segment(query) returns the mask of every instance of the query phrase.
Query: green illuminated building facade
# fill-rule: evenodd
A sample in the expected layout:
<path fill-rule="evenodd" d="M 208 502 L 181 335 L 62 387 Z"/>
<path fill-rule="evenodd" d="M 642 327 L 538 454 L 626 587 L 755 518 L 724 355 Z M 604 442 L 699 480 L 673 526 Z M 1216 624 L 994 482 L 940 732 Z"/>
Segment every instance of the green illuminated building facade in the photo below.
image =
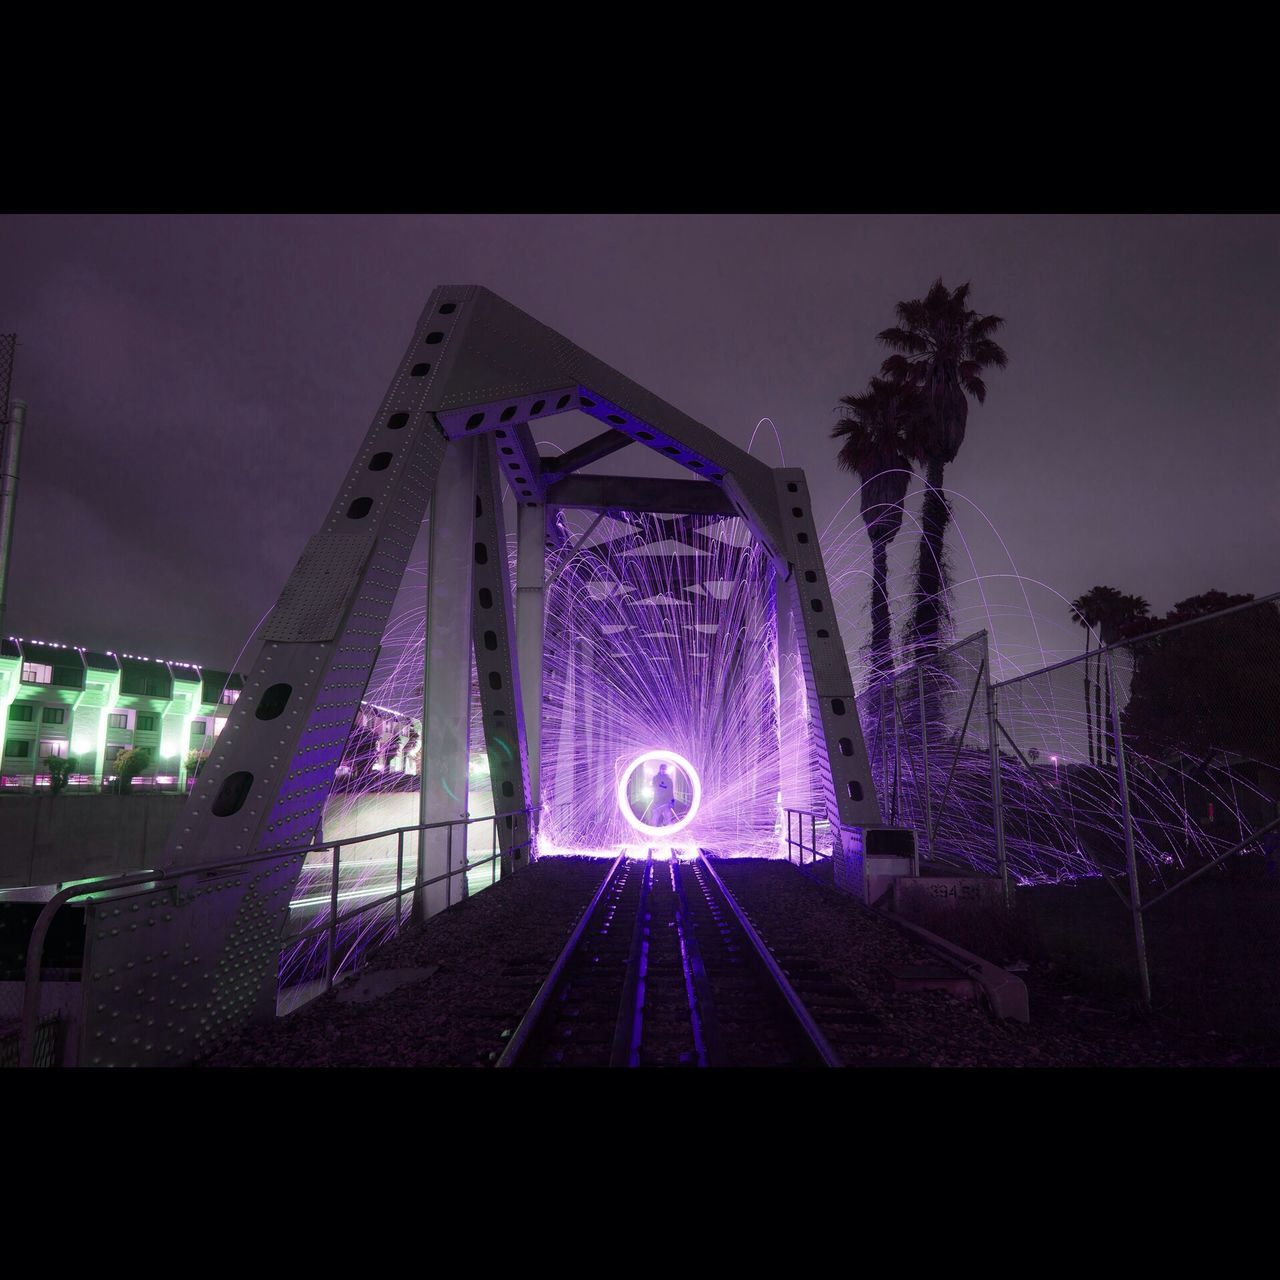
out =
<path fill-rule="evenodd" d="M 242 686 L 241 676 L 188 664 L 11 637 L 0 643 L 0 709 L 3 715 L 3 754 L 0 758 L 0 786 L 27 789 L 49 784 L 48 756 L 76 759 L 70 785 L 77 788 L 96 787 L 114 780 L 118 754 L 134 747 L 149 748 L 150 761 L 133 785 L 180 789 L 186 787 L 189 754 L 208 752 Z"/>
<path fill-rule="evenodd" d="M 191 766 L 199 768 L 244 686 L 242 676 L 193 664 L 11 637 L 0 642 L 0 709 L 4 732 L 0 762 L 0 789 L 33 791 L 50 785 L 49 756 L 76 760 L 68 786 L 72 790 L 98 789 L 115 781 L 118 755 L 132 748 L 148 748 L 150 762 L 133 781 L 133 788 L 186 790 Z M 366 701 L 362 705 L 339 775 L 341 787 L 393 785 L 393 775 L 417 775 L 420 769 L 421 721 Z"/>

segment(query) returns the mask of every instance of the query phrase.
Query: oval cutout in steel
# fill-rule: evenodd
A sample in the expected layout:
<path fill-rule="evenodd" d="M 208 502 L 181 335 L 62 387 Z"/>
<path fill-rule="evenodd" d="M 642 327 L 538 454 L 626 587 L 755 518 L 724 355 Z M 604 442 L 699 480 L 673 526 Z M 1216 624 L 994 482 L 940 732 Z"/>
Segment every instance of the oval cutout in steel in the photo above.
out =
<path fill-rule="evenodd" d="M 255 717 L 260 720 L 271 720 L 277 718 L 284 710 L 291 696 L 292 686 L 286 683 L 276 683 L 265 690 L 255 711 Z"/>
<path fill-rule="evenodd" d="M 212 814 L 219 817 L 232 816 L 241 808 L 253 785 L 253 774 L 246 771 L 238 771 L 229 775 L 224 781 L 211 807 Z"/>
<path fill-rule="evenodd" d="M 363 496 L 353 500 L 346 514 L 349 519 L 361 519 L 367 516 L 373 505 L 373 499 L 367 496 Z"/>

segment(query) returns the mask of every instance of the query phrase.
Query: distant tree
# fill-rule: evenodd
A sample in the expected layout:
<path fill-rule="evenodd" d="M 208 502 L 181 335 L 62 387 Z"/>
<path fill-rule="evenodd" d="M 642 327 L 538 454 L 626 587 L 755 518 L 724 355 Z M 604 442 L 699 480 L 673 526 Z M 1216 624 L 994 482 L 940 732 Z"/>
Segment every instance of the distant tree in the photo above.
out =
<path fill-rule="evenodd" d="M 44 758 L 43 762 L 49 771 L 50 781 L 50 793 L 57 796 L 67 785 L 77 766 L 77 759 L 73 756 L 62 757 L 51 755 Z"/>
<path fill-rule="evenodd" d="M 1246 755 L 1280 770 L 1280 609 L 1273 603 L 1245 609 L 1164 635 L 1151 634 L 1135 646 L 1135 668 L 1128 702 L 1121 719 L 1124 733 L 1141 752 L 1158 759 L 1182 751 L 1204 760 L 1218 750 Z M 1139 634 L 1155 633 L 1178 623 L 1204 618 L 1252 601 L 1254 596 L 1211 591 L 1178 602 L 1165 617 L 1146 619 L 1133 630 Z"/>
<path fill-rule="evenodd" d="M 185 768 L 188 777 L 198 777 L 209 758 L 209 752 L 198 749 L 191 749 L 185 756 Z"/>
<path fill-rule="evenodd" d="M 1029 761 L 1034 764 L 1039 760 L 1041 753 L 1039 749 L 1035 747 L 1031 747 L 1027 753 Z"/>
<path fill-rule="evenodd" d="M 864 393 L 842 397 L 841 403 L 848 411 L 832 430 L 832 437 L 843 442 L 836 457 L 839 467 L 861 478 L 860 509 L 871 542 L 873 565 L 871 604 L 871 655 L 873 680 L 891 673 L 894 665 L 890 609 L 887 590 L 887 557 L 889 545 L 899 532 L 904 516 L 903 504 L 912 472 L 911 457 L 927 413 L 921 392 L 909 383 L 895 383 L 873 377 Z"/>
<path fill-rule="evenodd" d="M 113 769 L 116 775 L 116 791 L 122 795 L 130 793 L 132 780 L 146 771 L 151 762 L 151 749 L 146 747 L 134 747 L 120 750 L 113 763 Z"/>
<path fill-rule="evenodd" d="M 896 310 L 899 325 L 883 330 L 877 338 L 896 353 L 885 359 L 881 372 L 892 380 L 912 385 L 922 390 L 928 410 L 928 426 L 915 437 L 915 457 L 925 468 L 926 488 L 922 510 L 921 532 L 916 571 L 915 609 L 908 638 L 914 646 L 927 652 L 936 649 L 943 624 L 949 620 L 944 552 L 945 535 L 951 512 L 943 490 L 945 467 L 954 461 L 965 438 L 970 395 L 983 404 L 987 390 L 981 373 L 990 367 L 1005 368 L 1008 356 L 992 336 L 1003 323 L 1002 317 L 978 314 L 967 307 L 970 286 L 967 282 L 950 291 L 939 278 L 923 298 L 898 303 Z"/>

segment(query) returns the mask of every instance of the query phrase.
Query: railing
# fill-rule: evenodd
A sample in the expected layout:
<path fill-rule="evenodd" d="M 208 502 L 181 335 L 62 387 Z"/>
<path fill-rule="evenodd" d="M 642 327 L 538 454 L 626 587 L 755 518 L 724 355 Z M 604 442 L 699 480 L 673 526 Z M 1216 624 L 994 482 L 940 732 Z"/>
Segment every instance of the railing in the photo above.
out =
<path fill-rule="evenodd" d="M 827 814 L 806 810 L 787 808 L 787 861 L 792 862 L 791 852 L 794 847 L 798 851 L 799 865 L 803 869 L 805 852 L 811 853 L 811 862 L 830 859 L 833 855 L 830 851 L 824 853 L 817 848 L 816 829 L 817 821 L 827 821 Z M 808 845 L 804 844 L 804 821 L 809 818 L 810 841 Z"/>
<path fill-rule="evenodd" d="M 533 835 L 503 851 L 499 846 L 498 820 L 534 815 L 539 809 L 531 808 L 486 816 L 418 824 L 356 836 L 333 843 L 271 851 L 211 864 L 160 871 L 148 870 L 70 886 L 53 895 L 35 922 L 28 945 L 24 981 L 24 1005 L 19 1047 L 19 1065 L 33 1065 L 44 945 L 54 915 L 68 902 L 133 887 L 175 882 L 184 876 L 228 870 L 301 856 L 305 870 L 307 857 L 330 849 L 330 883 L 328 920 L 322 925 L 281 939 L 280 960 L 310 939 L 325 937 L 325 991 L 332 990 L 336 973 L 338 926 L 393 901 L 396 905 L 394 937 L 400 932 L 403 916 L 402 901 L 405 894 L 419 894 L 444 880 L 446 909 L 452 905 L 452 881 L 488 864 L 491 868 L 491 885 L 497 881 L 497 862 L 520 849 L 533 848 Z M 342 849 L 393 836 L 397 838 L 396 890 L 341 914 L 337 910 Z M 422 859 L 411 884 L 404 884 L 404 836 L 446 828 L 446 871 L 428 879 L 421 877 Z M 453 828 L 469 828 L 485 821 L 492 824 L 491 854 L 453 866 Z"/>

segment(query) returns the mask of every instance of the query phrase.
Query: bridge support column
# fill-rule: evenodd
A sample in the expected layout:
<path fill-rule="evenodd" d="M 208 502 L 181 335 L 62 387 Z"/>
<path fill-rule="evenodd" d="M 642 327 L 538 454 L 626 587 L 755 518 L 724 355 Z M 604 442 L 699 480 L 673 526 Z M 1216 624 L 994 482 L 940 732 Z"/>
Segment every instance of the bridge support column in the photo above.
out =
<path fill-rule="evenodd" d="M 544 650 L 545 560 L 547 537 L 547 507 L 541 503 L 519 502 L 517 509 L 517 591 L 516 608 L 517 662 L 524 712 L 524 725 L 528 764 L 528 804 L 535 809 L 540 803 L 540 774 L 542 706 L 542 671 Z"/>
<path fill-rule="evenodd" d="M 474 554 L 476 471 L 476 440 L 466 439 L 450 443 L 440 469 L 430 509 L 420 805 L 420 820 L 423 824 L 467 817 L 472 636 L 472 581 Z M 424 919 L 466 895 L 467 828 L 457 827 L 422 832 L 419 840 L 418 877 L 421 882 L 448 873 L 449 879 L 419 890 L 414 903 L 415 918 Z"/>

